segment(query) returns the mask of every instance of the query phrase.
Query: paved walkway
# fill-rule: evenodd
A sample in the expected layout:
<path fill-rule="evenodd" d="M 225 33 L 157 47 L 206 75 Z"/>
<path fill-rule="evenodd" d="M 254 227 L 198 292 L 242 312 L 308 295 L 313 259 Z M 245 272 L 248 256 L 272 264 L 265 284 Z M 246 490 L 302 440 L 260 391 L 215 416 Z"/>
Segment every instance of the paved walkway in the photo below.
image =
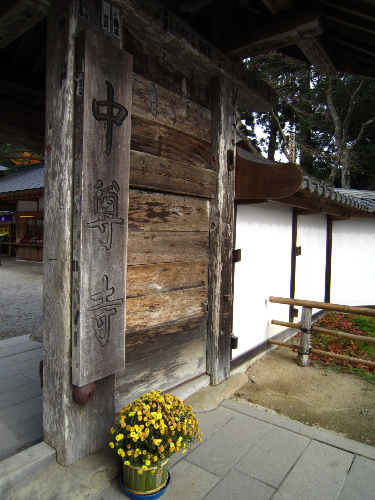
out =
<path fill-rule="evenodd" d="M 28 335 L 19 336 L 0 341 L 0 462 L 29 445 L 41 441 L 43 436 L 42 393 L 39 376 L 39 362 L 42 358 L 42 344 L 30 340 Z"/>
<path fill-rule="evenodd" d="M 351 500 L 371 500 L 375 498 L 375 448 L 338 436 L 330 432 L 308 426 L 234 399 L 224 399 L 217 409 L 196 414 L 204 437 L 202 443 L 196 445 L 191 453 L 174 455 L 170 461 L 171 483 L 162 498 L 166 500 Z M 125 498 L 119 484 L 119 459 L 109 450 L 105 450 L 67 467 L 54 464 L 28 485 L 13 496 L 11 500 L 84 500 L 121 500 Z"/>

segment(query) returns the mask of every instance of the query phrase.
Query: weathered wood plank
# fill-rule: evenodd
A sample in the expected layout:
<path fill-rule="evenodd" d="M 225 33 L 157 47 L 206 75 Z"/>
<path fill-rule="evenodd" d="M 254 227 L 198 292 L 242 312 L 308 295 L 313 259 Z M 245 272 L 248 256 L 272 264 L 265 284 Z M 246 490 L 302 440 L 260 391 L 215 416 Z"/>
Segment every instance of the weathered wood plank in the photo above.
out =
<path fill-rule="evenodd" d="M 205 261 L 201 262 L 186 262 L 169 264 L 130 266 L 127 267 L 127 271 L 126 294 L 127 298 L 141 296 L 163 293 L 188 288 L 207 286 L 208 282 L 208 263 Z"/>
<path fill-rule="evenodd" d="M 107 377 L 96 384 L 96 396 L 87 406 L 76 405 L 72 398 L 71 371 L 71 311 L 72 223 L 73 201 L 72 196 L 74 144 L 75 51 L 76 45 L 76 0 L 61 0 L 48 18 L 47 49 L 46 141 L 45 168 L 45 232 L 46 240 L 44 244 L 44 317 L 45 332 L 44 341 L 44 386 L 43 390 L 44 408 L 44 441 L 56 449 L 58 462 L 66 466 L 101 448 L 108 442 L 108 424 L 114 417 L 114 376 Z"/>
<path fill-rule="evenodd" d="M 236 88 L 227 78 L 219 77 L 212 81 L 212 156 L 216 158 L 217 168 L 217 180 L 218 184 L 216 198 L 212 204 L 210 228 L 209 305 L 207 356 L 207 371 L 211 377 L 211 383 L 215 386 L 230 376 L 230 369 L 232 320 L 232 301 L 224 301 L 224 295 L 232 295 L 233 291 L 232 277 L 233 271 L 232 251 L 234 247 L 233 239 L 234 225 L 234 211 L 235 177 L 234 170 L 228 170 L 228 158 L 227 151 L 235 149 L 236 105 Z"/>
<path fill-rule="evenodd" d="M 135 190 L 130 191 L 128 222 L 129 231 L 209 231 L 209 201 L 204 199 L 187 196 L 178 196 L 170 194 L 158 193 Z"/>
<path fill-rule="evenodd" d="M 134 71 L 153 82 L 210 110 L 210 78 L 197 71 L 197 66 L 189 65 L 189 60 L 180 56 L 174 48 L 168 52 L 160 45 L 160 41 L 151 40 L 143 35 L 145 34 L 135 28 L 130 23 L 124 23 L 123 30 L 123 49 L 134 55 Z"/>
<path fill-rule="evenodd" d="M 210 143 L 201 139 L 185 134 L 171 127 L 164 126 L 138 116 L 132 116 L 132 125 L 131 148 L 132 150 L 150 154 L 194 166 L 209 169 L 213 169 L 211 165 L 210 148 Z"/>
<path fill-rule="evenodd" d="M 211 111 L 185 97 L 177 94 L 168 90 L 164 87 L 155 83 L 139 75 L 135 74 L 133 77 L 132 110 L 133 114 L 159 123 L 165 125 L 173 127 L 177 130 L 202 139 L 206 141 L 210 141 L 211 123 Z"/>
<path fill-rule="evenodd" d="M 206 342 L 207 332 L 207 313 L 202 314 L 165 325 L 129 332 L 126 338 L 126 357 L 127 363 L 137 362 L 145 360 L 150 357 L 163 353 L 169 358 L 169 351 L 173 350 L 177 347 L 200 340 Z"/>
<path fill-rule="evenodd" d="M 196 377 L 205 373 L 206 369 L 206 342 L 204 338 L 190 343 L 177 347 L 173 350 L 168 352 L 168 357 L 163 353 L 149 358 L 143 361 L 141 365 L 138 361 L 130 362 L 127 366 L 126 371 L 120 374 L 116 374 L 116 400 L 115 407 L 117 412 L 127 404 L 144 393 L 153 389 L 159 389 L 163 391 Z"/>
<path fill-rule="evenodd" d="M 130 231 L 128 237 L 128 265 L 167 263 L 172 262 L 197 261 L 208 260 L 209 252 L 209 233 L 199 232 L 136 232 Z"/>
<path fill-rule="evenodd" d="M 166 293 L 141 297 L 135 297 L 127 299 L 127 332 L 138 330 L 153 326 L 160 325 L 181 319 L 200 314 L 207 311 L 207 297 L 208 291 L 207 287 L 199 287 L 201 288 L 187 289 Z"/>
<path fill-rule="evenodd" d="M 163 158 L 135 151 L 131 151 L 130 187 L 144 188 L 179 194 L 184 194 L 208 198 L 213 198 L 216 190 L 216 175 L 214 171 L 184 164 Z"/>
<path fill-rule="evenodd" d="M 237 64 L 200 35 L 181 19 L 155 0 L 144 0 L 141 4 L 136 0 L 119 0 L 123 8 L 123 13 L 125 24 L 130 25 L 139 32 L 139 36 L 147 38 L 149 42 L 162 45 L 166 58 L 171 54 L 178 52 L 179 56 L 200 68 L 200 72 L 210 78 L 222 75 L 229 77 L 238 87 L 238 103 L 241 107 L 254 111 L 267 111 L 275 105 L 275 93 L 265 82 L 255 78 L 244 68 Z M 155 60 L 150 57 L 147 64 L 153 64 Z M 179 50 L 175 51 L 177 45 Z"/>
<path fill-rule="evenodd" d="M 130 132 L 132 69 L 132 56 L 91 32 L 83 31 L 77 37 L 77 72 L 78 84 L 76 110 L 76 130 L 74 179 L 73 262 L 72 282 L 73 286 L 72 321 L 72 383 L 80 387 L 124 369 L 125 341 L 124 337 L 125 319 L 126 258 L 130 157 Z"/>

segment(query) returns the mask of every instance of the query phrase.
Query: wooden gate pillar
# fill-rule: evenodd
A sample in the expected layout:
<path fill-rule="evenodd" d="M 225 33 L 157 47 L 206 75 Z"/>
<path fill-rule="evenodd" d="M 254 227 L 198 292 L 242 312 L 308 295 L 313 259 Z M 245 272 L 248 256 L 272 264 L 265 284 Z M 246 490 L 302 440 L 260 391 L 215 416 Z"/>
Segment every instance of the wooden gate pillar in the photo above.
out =
<path fill-rule="evenodd" d="M 210 224 L 210 254 L 209 277 L 209 307 L 207 353 L 207 372 L 211 377 L 211 384 L 216 385 L 228 378 L 230 373 L 233 296 L 233 272 L 232 252 L 234 245 L 234 189 L 235 171 L 236 103 L 236 87 L 230 80 L 221 76 L 212 80 L 212 158 L 212 164 L 217 173 L 217 187 L 216 196 L 211 205 Z"/>
<path fill-rule="evenodd" d="M 99 450 L 108 443 L 111 424 L 114 417 L 114 403 L 115 375 L 106 367 L 100 380 L 95 380 L 96 390 L 95 396 L 85 404 L 78 404 L 73 399 L 72 370 L 72 351 L 80 340 L 72 339 L 72 326 L 77 324 L 81 317 L 79 309 L 72 318 L 73 305 L 77 299 L 77 293 L 73 294 L 74 277 L 81 263 L 73 259 L 73 237 L 78 228 L 73 229 L 73 214 L 75 223 L 81 208 L 81 201 L 72 193 L 77 191 L 77 173 L 74 177 L 75 141 L 75 101 L 81 90 L 76 69 L 76 53 L 77 33 L 85 29 L 95 31 L 100 38 L 112 42 L 112 38 L 121 36 L 121 14 L 118 7 L 111 2 L 78 2 L 74 0 L 64 0 L 57 2 L 48 19 L 47 50 L 46 110 L 44 273 L 44 385 L 43 392 L 44 440 L 57 450 L 57 462 L 67 465 Z M 89 165 L 96 182 L 98 177 L 98 169 L 103 163 L 101 155 L 96 164 L 93 160 Z M 98 300 L 95 290 L 88 281 L 87 286 L 92 300 Z M 127 212 L 119 214 L 124 227 L 127 222 Z M 108 282 L 108 293 L 113 285 L 105 269 L 104 272 Z M 105 130 L 101 114 L 95 123 Z M 100 107 L 103 97 L 98 93 L 97 100 Z M 120 236 L 116 225 L 113 238 Z M 80 72 L 84 71 L 84 61 L 80 61 Z M 89 181 L 90 195 L 95 189 Z M 97 354 L 92 353 L 93 362 L 98 359 Z M 86 379 L 76 374 L 76 380 Z M 110 171 L 111 182 L 115 175 Z M 85 219 L 83 224 L 93 223 Z M 103 186 L 107 185 L 103 176 Z M 102 266 L 104 258 L 99 258 Z M 81 121 L 76 127 L 82 127 Z"/>

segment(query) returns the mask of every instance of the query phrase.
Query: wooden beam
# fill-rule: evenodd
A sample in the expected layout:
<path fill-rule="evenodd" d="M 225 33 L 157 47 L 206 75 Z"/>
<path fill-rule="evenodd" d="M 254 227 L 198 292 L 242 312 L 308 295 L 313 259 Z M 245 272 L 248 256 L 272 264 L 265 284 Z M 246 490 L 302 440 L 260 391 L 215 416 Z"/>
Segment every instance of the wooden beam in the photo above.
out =
<path fill-rule="evenodd" d="M 229 56 L 237 60 L 241 60 L 251 56 L 275 50 L 298 43 L 307 37 L 315 36 L 324 33 L 317 10 L 314 5 L 313 7 L 295 9 L 275 16 L 271 20 L 254 30 L 238 30 L 238 34 L 231 33 L 231 36 L 226 37 L 225 41 L 221 48 Z"/>
<path fill-rule="evenodd" d="M 328 47 L 328 43 L 324 36 L 320 34 L 320 36 L 307 37 L 297 44 L 300 49 L 319 73 L 323 76 L 335 75 L 337 72 L 336 63 L 334 63 L 333 51 Z"/>
<path fill-rule="evenodd" d="M 208 334 L 207 339 L 207 372 L 211 377 L 211 383 L 215 386 L 230 376 L 231 341 L 232 327 L 232 302 L 224 300 L 224 295 L 231 295 L 233 286 L 232 277 L 232 251 L 234 247 L 233 235 L 234 219 L 234 187 L 235 175 L 233 170 L 228 170 L 227 163 L 227 151 L 235 149 L 236 119 L 236 90 L 230 80 L 224 77 L 218 77 L 213 80 L 212 85 L 212 156 L 215 160 L 217 172 L 217 189 L 216 196 L 211 205 L 210 230 L 209 298 Z"/>
<path fill-rule="evenodd" d="M 295 208 L 295 211 L 296 215 L 301 216 L 316 215 L 321 214 L 321 210 L 320 208 L 314 209 L 316 210 L 311 209 L 311 210 L 300 208 Z"/>
<path fill-rule="evenodd" d="M 346 216 L 350 210 L 350 207 L 345 207 L 344 205 L 336 204 L 324 200 L 325 203 L 321 202 L 319 198 L 313 195 L 309 197 L 303 195 L 301 196 L 299 192 L 293 195 L 283 198 L 276 200 L 277 202 L 293 206 L 298 208 L 316 211 L 318 210 L 322 213 L 341 217 Z"/>
<path fill-rule="evenodd" d="M 0 19 L 0 50 L 45 18 L 51 9 L 54 3 L 54 0 L 21 0 L 13 2 L 8 2 L 8 8 L 3 9 Z"/>
<path fill-rule="evenodd" d="M 320 74 L 324 76 L 337 74 L 337 70 L 333 61 L 334 57 L 331 49 L 329 48 L 327 40 L 322 36 L 318 36 L 323 32 L 312 35 L 304 36 L 295 42 L 298 47 Z M 274 15 L 282 13 L 291 13 L 294 4 L 289 0 L 262 0 L 272 14 Z"/>
<path fill-rule="evenodd" d="M 234 62 L 232 58 L 228 57 L 216 47 L 200 35 L 190 26 L 156 0 L 143 0 L 141 9 L 138 0 L 118 0 L 123 9 L 123 15 L 126 22 L 139 32 L 146 35 L 157 46 L 168 48 L 171 53 L 175 53 L 193 66 L 199 67 L 199 72 L 212 78 L 222 75 L 231 79 L 238 88 L 237 102 L 241 107 L 254 111 L 266 111 L 275 107 L 276 97 L 274 92 L 266 83 L 252 75 L 249 71 Z"/>

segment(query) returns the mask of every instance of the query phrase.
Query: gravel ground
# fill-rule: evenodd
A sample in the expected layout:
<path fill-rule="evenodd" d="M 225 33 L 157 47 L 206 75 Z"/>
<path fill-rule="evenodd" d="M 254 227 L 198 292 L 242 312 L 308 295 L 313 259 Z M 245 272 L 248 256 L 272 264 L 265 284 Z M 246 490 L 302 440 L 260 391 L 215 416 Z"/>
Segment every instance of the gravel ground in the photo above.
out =
<path fill-rule="evenodd" d="M 1 261 L 2 265 L 0 268 L 0 298 L 1 310 L 0 333 L 0 339 L 4 339 L 21 335 L 30 334 L 36 331 L 42 326 L 43 320 L 43 264 L 23 261 L 16 261 L 16 258 L 2 256 Z"/>

